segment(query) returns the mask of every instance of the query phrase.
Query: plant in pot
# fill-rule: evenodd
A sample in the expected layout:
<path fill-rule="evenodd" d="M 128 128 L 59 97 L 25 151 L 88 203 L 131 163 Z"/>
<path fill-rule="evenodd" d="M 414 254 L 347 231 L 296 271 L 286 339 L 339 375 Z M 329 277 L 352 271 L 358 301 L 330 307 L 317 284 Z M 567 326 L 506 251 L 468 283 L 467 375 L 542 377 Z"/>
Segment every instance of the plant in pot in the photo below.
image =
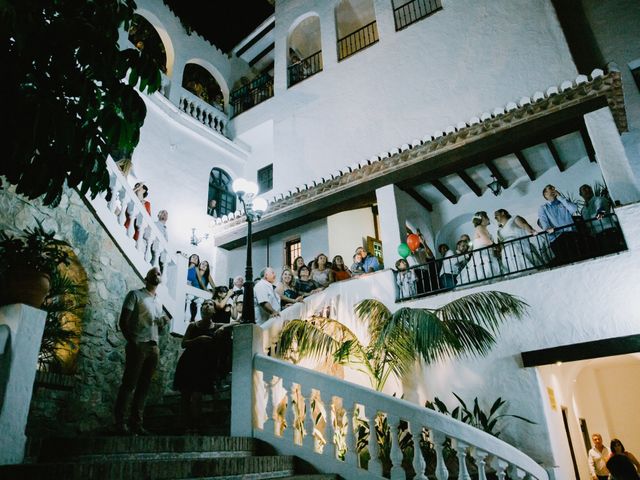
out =
<path fill-rule="evenodd" d="M 69 265 L 69 253 L 65 250 L 66 243 L 55 238 L 55 232 L 44 230 L 42 223 L 38 220 L 36 227 L 24 229 L 21 235 L 16 237 L 4 230 L 0 230 L 0 305 L 23 303 L 34 307 L 40 308 L 50 289 L 50 275 L 62 264 Z"/>

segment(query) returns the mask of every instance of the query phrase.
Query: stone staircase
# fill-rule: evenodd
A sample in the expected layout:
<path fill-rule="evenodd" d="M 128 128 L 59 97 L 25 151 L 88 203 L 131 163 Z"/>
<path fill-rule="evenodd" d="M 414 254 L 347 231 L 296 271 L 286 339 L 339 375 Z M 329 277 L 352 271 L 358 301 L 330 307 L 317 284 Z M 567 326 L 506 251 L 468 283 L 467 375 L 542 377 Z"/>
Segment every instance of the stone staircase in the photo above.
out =
<path fill-rule="evenodd" d="M 334 475 L 317 474 L 304 462 L 292 456 L 277 455 L 269 445 L 252 438 L 229 437 L 230 391 L 225 391 L 205 398 L 203 405 L 204 414 L 201 429 L 204 435 L 184 435 L 179 413 L 180 403 L 179 395 L 167 395 L 159 404 L 147 406 L 145 418 L 145 427 L 157 434 L 153 436 L 82 436 L 70 438 L 54 438 L 30 439 L 28 454 L 29 463 L 18 465 L 0 466 L 0 479 L 76 479 L 80 480 L 115 479 L 185 479 L 204 478 L 227 479 L 294 479 L 327 480 L 336 479 Z"/>

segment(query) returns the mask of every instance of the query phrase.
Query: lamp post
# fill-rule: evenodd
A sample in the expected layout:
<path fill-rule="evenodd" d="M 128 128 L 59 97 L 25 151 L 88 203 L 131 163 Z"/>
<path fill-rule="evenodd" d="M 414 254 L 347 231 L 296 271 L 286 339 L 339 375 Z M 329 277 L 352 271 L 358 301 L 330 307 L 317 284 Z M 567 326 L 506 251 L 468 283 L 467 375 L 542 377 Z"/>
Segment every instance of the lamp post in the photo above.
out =
<path fill-rule="evenodd" d="M 245 281 L 243 287 L 243 296 L 242 323 L 255 323 L 254 298 L 254 289 L 252 262 L 252 223 L 259 220 L 262 215 L 266 210 L 268 205 L 265 199 L 256 197 L 258 190 L 257 185 L 253 182 L 240 178 L 233 181 L 232 188 L 243 206 L 247 223 L 246 266 L 245 275 Z"/>

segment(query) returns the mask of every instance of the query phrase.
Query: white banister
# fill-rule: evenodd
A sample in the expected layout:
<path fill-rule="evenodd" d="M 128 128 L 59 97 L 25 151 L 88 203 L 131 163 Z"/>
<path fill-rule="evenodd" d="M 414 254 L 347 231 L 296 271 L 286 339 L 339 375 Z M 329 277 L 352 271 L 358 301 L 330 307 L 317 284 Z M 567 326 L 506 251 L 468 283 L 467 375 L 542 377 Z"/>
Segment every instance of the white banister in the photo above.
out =
<path fill-rule="evenodd" d="M 219 133 L 226 136 L 226 129 L 228 122 L 228 116 L 218 108 L 206 102 L 183 87 L 179 87 L 180 91 L 179 103 L 178 105 L 179 109 L 206 126 Z"/>

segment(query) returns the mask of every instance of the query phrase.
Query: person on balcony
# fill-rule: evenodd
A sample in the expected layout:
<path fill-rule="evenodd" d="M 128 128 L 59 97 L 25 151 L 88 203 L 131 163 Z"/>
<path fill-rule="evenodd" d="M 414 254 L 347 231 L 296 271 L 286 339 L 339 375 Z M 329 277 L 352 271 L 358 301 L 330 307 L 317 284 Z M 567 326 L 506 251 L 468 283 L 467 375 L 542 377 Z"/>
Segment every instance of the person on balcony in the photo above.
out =
<path fill-rule="evenodd" d="M 208 215 L 213 217 L 216 218 L 218 217 L 217 206 L 217 200 L 215 199 L 211 199 L 208 204 L 207 213 Z"/>
<path fill-rule="evenodd" d="M 254 298 L 255 320 L 258 325 L 265 323 L 271 318 L 279 315 L 281 310 L 281 301 L 280 297 L 276 291 L 275 280 L 276 282 L 276 274 L 274 268 L 268 267 L 261 272 L 260 279 L 256 284 L 254 288 Z"/>
<path fill-rule="evenodd" d="M 212 290 L 216 288 L 215 283 L 211 275 L 210 268 L 208 261 L 204 260 L 198 265 L 196 272 L 197 283 L 198 282 L 197 288 L 204 290 Z"/>
<path fill-rule="evenodd" d="M 305 265 L 299 268 L 299 277 L 295 283 L 298 294 L 304 298 L 308 296 L 321 291 L 322 289 L 315 281 L 310 278 L 310 269 Z"/>
<path fill-rule="evenodd" d="M 306 265 L 306 264 L 303 257 L 301 256 L 297 256 L 293 262 L 291 270 L 292 270 L 296 278 L 299 278 L 299 270 L 301 267 Z"/>
<path fill-rule="evenodd" d="M 415 270 L 409 269 L 409 265 L 406 259 L 400 259 L 395 262 L 396 271 L 396 283 L 398 287 L 399 297 L 401 299 L 411 298 L 417 294 L 416 277 Z"/>
<path fill-rule="evenodd" d="M 334 281 L 339 281 L 351 278 L 351 273 L 348 267 L 344 263 L 343 257 L 340 255 L 335 255 L 331 263 L 331 268 L 333 272 Z"/>
<path fill-rule="evenodd" d="M 519 216 L 512 217 L 506 209 L 500 209 L 494 212 L 494 217 L 499 226 L 497 233 L 498 241 L 502 244 L 502 248 L 504 255 L 503 261 L 506 272 L 515 272 L 541 266 L 543 263 L 535 246 L 530 243 L 528 236 L 536 236 L 538 233 L 523 217 Z"/>
<path fill-rule="evenodd" d="M 546 230 L 551 250 L 555 257 L 553 262 L 557 264 L 563 264 L 580 259 L 580 242 L 574 224 L 573 215 L 577 213 L 578 209 L 577 205 L 566 198 L 556 190 L 554 186 L 549 184 L 543 188 L 543 196 L 547 202 L 540 207 L 538 213 L 539 219 L 539 223 L 542 229 Z"/>
<path fill-rule="evenodd" d="M 282 272 L 280 281 L 276 287 L 276 291 L 280 297 L 281 301 L 281 308 L 283 309 L 295 303 L 303 300 L 303 296 L 299 295 L 295 287 L 295 279 L 291 270 L 285 267 Z"/>
<path fill-rule="evenodd" d="M 148 195 L 148 188 L 144 182 L 139 182 L 134 185 L 134 192 L 139 200 L 143 205 L 148 214 L 151 215 L 151 205 L 149 201 L 145 200 Z M 133 239 L 137 241 L 139 237 L 139 227 L 137 220 L 134 223 L 134 232 Z M 125 229 L 128 229 L 131 221 L 130 215 L 127 209 L 125 213 L 125 223 L 124 225 Z"/>
<path fill-rule="evenodd" d="M 162 274 L 158 268 L 151 268 L 145 278 L 145 287 L 138 290 L 129 291 L 125 298 L 119 320 L 119 327 L 126 341 L 125 356 L 125 366 L 121 383 L 116 400 L 114 410 L 116 425 L 116 433 L 124 435 L 132 433 L 140 435 L 149 435 L 148 431 L 143 427 L 143 412 L 152 377 L 157 367 L 159 358 L 159 333 L 167 324 L 169 319 L 163 312 L 163 307 L 156 295 L 157 286 L 161 283 Z M 129 404 L 131 404 L 129 422 L 125 422 L 125 413 Z"/>
<path fill-rule="evenodd" d="M 362 247 L 358 247 L 355 253 L 360 255 L 362 259 L 363 268 L 365 273 L 369 273 L 377 271 L 383 269 L 377 257 L 369 253 Z"/>
<path fill-rule="evenodd" d="M 443 243 L 438 246 L 438 251 L 441 256 L 441 265 L 439 278 L 440 282 L 440 287 L 444 289 L 453 289 L 456 283 L 456 277 L 460 270 L 459 263 L 453 258 L 455 255 L 453 251 L 451 251 L 448 245 Z"/>
<path fill-rule="evenodd" d="M 328 258 L 325 254 L 321 253 L 314 260 L 312 266 L 311 273 L 311 277 L 320 287 L 325 288 L 334 281 L 332 269 L 327 265 L 328 261 Z"/>
<path fill-rule="evenodd" d="M 356 252 L 353 256 L 353 262 L 350 268 L 351 274 L 354 277 L 358 276 L 364 273 L 365 273 L 364 267 L 362 262 L 362 258 L 361 254 L 357 253 Z"/>
<path fill-rule="evenodd" d="M 199 288 L 198 272 L 198 268 L 200 263 L 199 255 L 193 253 L 189 258 L 188 262 L 187 279 L 187 284 L 196 288 Z"/>
<path fill-rule="evenodd" d="M 475 228 L 473 243 L 474 248 L 473 253 L 469 260 L 457 277 L 457 284 L 465 284 L 490 278 L 500 275 L 502 272 L 499 247 L 493 240 L 487 228 L 490 223 L 489 217 L 485 211 L 478 211 L 473 215 L 472 222 Z"/>
<path fill-rule="evenodd" d="M 595 196 L 591 186 L 585 184 L 580 187 L 579 192 L 584 201 L 584 205 L 582 209 L 581 214 L 587 225 L 588 232 L 594 237 L 594 251 L 600 254 L 612 253 L 621 249 L 622 237 L 613 218 L 609 215 L 612 211 L 612 207 L 605 188 Z"/>

